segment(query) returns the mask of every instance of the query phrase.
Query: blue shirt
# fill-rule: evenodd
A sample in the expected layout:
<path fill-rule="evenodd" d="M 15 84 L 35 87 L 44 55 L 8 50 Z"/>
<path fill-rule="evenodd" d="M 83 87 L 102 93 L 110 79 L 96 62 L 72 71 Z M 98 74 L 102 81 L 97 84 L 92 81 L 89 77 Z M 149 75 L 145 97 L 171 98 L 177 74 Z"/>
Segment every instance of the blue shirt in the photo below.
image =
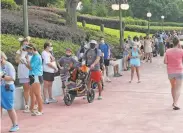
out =
<path fill-rule="evenodd" d="M 104 52 L 104 59 L 109 59 L 110 55 L 109 49 L 110 50 L 108 45 L 106 44 L 101 44 L 100 43 L 99 48 L 102 52 L 103 54 Z"/>
<path fill-rule="evenodd" d="M 163 35 L 161 33 L 159 39 L 158 37 L 159 43 L 163 43 Z"/>
<path fill-rule="evenodd" d="M 43 74 L 42 57 L 41 59 L 41 56 L 38 54 L 36 54 L 32 56 L 30 63 L 31 70 L 29 71 L 29 75 L 40 76 L 44 75 Z"/>

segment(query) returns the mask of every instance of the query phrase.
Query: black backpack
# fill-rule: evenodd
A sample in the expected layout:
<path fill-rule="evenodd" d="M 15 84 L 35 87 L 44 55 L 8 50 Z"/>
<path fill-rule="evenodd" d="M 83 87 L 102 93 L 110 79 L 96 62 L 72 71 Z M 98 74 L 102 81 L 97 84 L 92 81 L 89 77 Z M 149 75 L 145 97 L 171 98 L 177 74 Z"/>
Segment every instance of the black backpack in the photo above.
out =
<path fill-rule="evenodd" d="M 100 65 L 104 63 L 104 59 L 103 56 L 100 56 L 100 62 L 99 60 Z M 85 62 L 86 66 L 88 66 L 88 61 L 87 57 Z M 90 49 L 88 49 L 85 54 L 86 54 L 86 57 Z M 97 48 L 95 48 L 95 53 L 97 56 Z"/>

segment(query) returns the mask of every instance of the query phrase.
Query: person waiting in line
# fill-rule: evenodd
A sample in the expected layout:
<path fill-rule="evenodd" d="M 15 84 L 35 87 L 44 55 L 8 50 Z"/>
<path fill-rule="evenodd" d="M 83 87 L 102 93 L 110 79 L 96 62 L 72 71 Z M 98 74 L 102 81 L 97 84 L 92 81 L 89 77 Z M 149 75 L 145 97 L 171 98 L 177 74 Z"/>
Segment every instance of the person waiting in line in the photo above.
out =
<path fill-rule="evenodd" d="M 146 60 L 147 63 L 150 59 L 151 64 L 152 62 L 152 43 L 150 38 L 149 35 L 147 35 L 144 42 L 144 48 Z"/>
<path fill-rule="evenodd" d="M 124 46 L 123 59 L 123 70 L 126 71 L 127 71 L 129 67 L 129 63 L 128 59 L 130 47 L 127 40 L 125 39 L 124 38 L 125 45 Z"/>
<path fill-rule="evenodd" d="M 178 110 L 181 108 L 178 105 L 180 95 L 181 95 L 182 86 L 183 76 L 183 49 L 180 48 L 180 42 L 178 38 L 176 36 L 173 40 L 173 43 L 174 47 L 172 48 L 167 50 L 165 54 L 164 62 L 167 66 L 167 70 L 168 76 L 171 86 L 171 90 L 173 101 L 173 105 L 172 105 L 174 110 Z"/>
<path fill-rule="evenodd" d="M 55 59 L 51 53 L 49 53 L 53 51 L 53 47 L 51 43 L 50 42 L 46 42 L 44 45 L 44 51 L 42 52 L 43 66 L 43 76 L 44 84 L 43 88 L 44 100 L 44 104 L 54 103 L 58 101 L 57 100 L 53 98 L 52 91 L 52 86 L 54 79 L 55 74 L 58 70 L 55 60 Z M 49 95 L 49 99 L 48 97 Z"/>
<path fill-rule="evenodd" d="M 20 43 L 21 47 L 20 48 L 16 53 L 15 61 L 18 65 L 18 75 L 19 83 L 22 84 L 23 84 L 24 94 L 25 105 L 24 110 L 25 108 L 24 113 L 28 113 L 30 112 L 29 107 L 29 102 L 30 92 L 29 77 L 29 69 L 25 66 L 24 62 L 26 61 L 26 56 L 28 55 L 29 61 L 31 59 L 32 55 L 29 55 L 28 54 L 26 50 L 26 47 L 29 43 L 29 37 L 27 38 L 19 38 Z M 35 108 L 37 108 L 36 106 Z"/>
<path fill-rule="evenodd" d="M 138 49 L 136 44 L 134 43 L 131 51 L 129 55 L 130 59 L 131 71 L 131 80 L 129 82 L 130 84 L 133 80 L 135 70 L 137 75 L 138 81 L 138 83 L 142 82 L 140 80 L 140 74 L 139 70 L 140 66 L 140 56 L 141 54 L 139 49 Z"/>
<path fill-rule="evenodd" d="M 91 40 L 90 43 L 90 47 L 88 51 L 87 51 L 83 57 L 83 59 L 84 59 L 87 66 L 90 67 L 91 71 L 91 74 L 90 79 L 88 83 L 88 87 L 91 88 L 91 82 L 93 81 L 97 83 L 99 91 L 99 95 L 98 100 L 102 100 L 102 86 L 101 82 L 102 78 L 102 74 L 100 68 L 100 60 L 101 52 L 97 47 L 96 49 L 97 45 L 97 41 L 93 40 Z"/>
<path fill-rule="evenodd" d="M 13 125 L 9 131 L 11 132 L 15 132 L 19 130 L 18 122 L 17 119 L 17 115 L 14 108 L 15 92 L 15 87 L 14 83 L 16 75 L 15 69 L 11 63 L 7 61 L 7 57 L 4 52 L 2 52 L 0 53 L 1 57 L 0 59 L 1 61 L 1 93 L 1 117 L 2 115 L 2 108 L 8 111 L 8 113 Z"/>
<path fill-rule="evenodd" d="M 32 116 L 39 116 L 43 115 L 43 109 L 41 91 L 41 85 L 43 81 L 42 74 L 43 76 L 43 72 L 42 59 L 34 45 L 30 44 L 26 47 L 28 53 L 33 55 L 30 61 L 29 61 L 28 57 L 26 57 L 26 61 L 25 63 L 26 67 L 30 70 L 29 73 L 30 82 L 31 90 L 31 103 L 30 110 L 32 114 Z M 33 110 L 33 108 L 35 104 L 35 100 L 37 101 L 38 105 L 38 111 Z"/>

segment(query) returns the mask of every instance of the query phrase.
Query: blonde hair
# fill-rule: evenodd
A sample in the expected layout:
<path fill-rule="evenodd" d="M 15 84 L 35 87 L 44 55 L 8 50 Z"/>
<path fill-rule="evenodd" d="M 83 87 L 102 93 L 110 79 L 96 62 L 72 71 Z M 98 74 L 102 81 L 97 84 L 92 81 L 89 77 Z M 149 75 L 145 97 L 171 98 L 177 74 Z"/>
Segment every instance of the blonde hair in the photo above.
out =
<path fill-rule="evenodd" d="M 4 52 L 0 51 L 1 57 L 2 58 L 3 57 L 6 61 L 7 59 L 7 57 Z"/>

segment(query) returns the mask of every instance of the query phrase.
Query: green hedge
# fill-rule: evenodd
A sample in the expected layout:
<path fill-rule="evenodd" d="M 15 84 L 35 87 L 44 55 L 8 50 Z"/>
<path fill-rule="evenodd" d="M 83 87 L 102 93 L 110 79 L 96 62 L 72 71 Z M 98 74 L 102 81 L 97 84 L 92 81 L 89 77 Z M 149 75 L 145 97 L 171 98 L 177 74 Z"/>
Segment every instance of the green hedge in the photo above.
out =
<path fill-rule="evenodd" d="M 16 9 L 17 7 L 17 6 L 14 0 L 1 0 L 1 9 Z"/>
<path fill-rule="evenodd" d="M 126 25 L 125 30 L 130 31 L 140 32 L 147 33 L 148 29 L 148 27 L 146 26 L 130 25 Z M 168 31 L 173 31 L 174 30 L 179 31 L 183 30 L 183 27 L 165 27 L 164 25 L 163 30 L 167 32 Z M 162 26 L 150 26 L 150 33 L 154 34 L 155 33 L 158 31 L 161 31 L 162 30 Z"/>

